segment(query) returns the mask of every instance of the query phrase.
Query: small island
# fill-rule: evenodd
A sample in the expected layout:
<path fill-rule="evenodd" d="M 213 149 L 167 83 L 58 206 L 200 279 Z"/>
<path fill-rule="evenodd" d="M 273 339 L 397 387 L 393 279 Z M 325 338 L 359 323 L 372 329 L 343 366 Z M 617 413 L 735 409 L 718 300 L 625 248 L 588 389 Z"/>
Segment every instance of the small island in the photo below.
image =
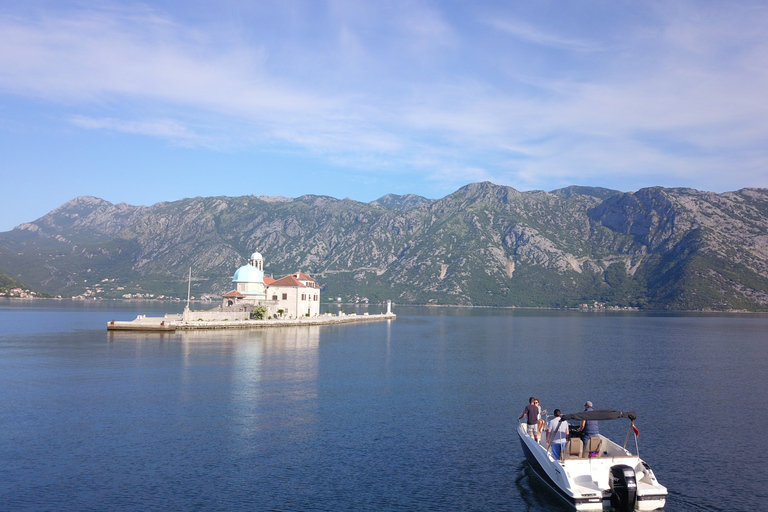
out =
<path fill-rule="evenodd" d="M 149 317 L 142 315 L 131 321 L 109 321 L 107 327 L 108 331 L 160 331 L 215 329 L 235 329 L 303 325 L 322 325 L 362 321 L 387 320 L 396 318 L 391 309 L 391 301 L 387 301 L 387 313 L 370 315 L 343 314 L 333 315 L 329 313 L 321 315 L 319 311 L 321 289 L 314 279 L 300 271 L 277 279 L 264 276 L 264 257 L 258 252 L 254 252 L 246 265 L 237 268 L 232 281 L 234 289 L 222 295 L 222 305 L 210 310 L 191 310 L 188 302 L 182 314 L 167 314 L 162 317 Z"/>

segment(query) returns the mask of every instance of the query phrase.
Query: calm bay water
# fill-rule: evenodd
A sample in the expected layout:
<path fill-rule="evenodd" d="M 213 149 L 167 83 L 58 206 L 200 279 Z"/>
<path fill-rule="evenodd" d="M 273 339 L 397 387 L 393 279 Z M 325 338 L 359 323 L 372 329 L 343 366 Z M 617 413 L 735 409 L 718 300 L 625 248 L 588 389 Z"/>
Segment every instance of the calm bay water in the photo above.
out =
<path fill-rule="evenodd" d="M 527 469 L 514 429 L 529 395 L 540 397 L 544 408 L 576 413 L 587 399 L 598 408 L 634 409 L 638 415 L 640 452 L 671 491 L 666 510 L 751 511 L 766 510 L 765 427 L 768 423 L 768 315 L 583 314 L 575 312 L 410 308 L 396 307 L 397 320 L 337 326 L 164 334 L 106 333 L 106 321 L 132 319 L 138 313 L 178 312 L 179 306 L 152 304 L 0 301 L 0 510 L 14 510 L 565 510 Z M 601 423 L 601 431 L 623 441 L 627 424 Z"/>

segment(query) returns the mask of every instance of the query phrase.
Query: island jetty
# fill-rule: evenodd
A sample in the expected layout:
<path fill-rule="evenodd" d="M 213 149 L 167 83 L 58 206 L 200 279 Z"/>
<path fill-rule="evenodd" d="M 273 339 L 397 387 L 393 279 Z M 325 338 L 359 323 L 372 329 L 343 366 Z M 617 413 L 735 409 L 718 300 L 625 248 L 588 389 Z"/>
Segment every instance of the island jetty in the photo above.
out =
<path fill-rule="evenodd" d="M 217 311 L 192 311 L 187 306 L 182 314 L 167 314 L 162 317 L 149 317 L 145 315 L 138 315 L 136 319 L 129 321 L 121 321 L 113 320 L 107 323 L 107 331 L 126 331 L 169 332 L 187 330 L 247 329 L 296 326 L 331 325 L 358 322 L 393 320 L 397 318 L 391 309 L 391 301 L 387 301 L 387 312 L 380 314 L 346 314 L 342 312 L 335 314 L 327 313 L 311 317 L 287 318 L 274 318 L 262 320 L 251 319 L 248 311 L 239 312 L 231 311 L 227 312 Z"/>

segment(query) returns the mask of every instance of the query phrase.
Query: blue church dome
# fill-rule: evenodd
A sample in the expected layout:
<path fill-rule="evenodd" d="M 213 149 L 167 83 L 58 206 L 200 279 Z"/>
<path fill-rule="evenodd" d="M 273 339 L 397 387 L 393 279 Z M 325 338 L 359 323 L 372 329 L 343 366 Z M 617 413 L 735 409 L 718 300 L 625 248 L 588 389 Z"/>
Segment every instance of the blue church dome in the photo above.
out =
<path fill-rule="evenodd" d="M 233 278 L 233 282 L 236 283 L 242 282 L 243 283 L 263 283 L 263 272 L 257 268 L 251 265 L 246 265 L 239 268 L 235 273 Z"/>

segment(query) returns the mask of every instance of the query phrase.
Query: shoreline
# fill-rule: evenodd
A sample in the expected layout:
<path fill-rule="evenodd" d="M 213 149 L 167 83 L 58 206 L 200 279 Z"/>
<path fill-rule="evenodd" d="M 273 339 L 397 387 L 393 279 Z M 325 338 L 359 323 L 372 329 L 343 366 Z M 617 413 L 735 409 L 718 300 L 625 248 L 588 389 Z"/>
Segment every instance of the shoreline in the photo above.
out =
<path fill-rule="evenodd" d="M 577 307 L 520 306 L 494 306 L 472 305 L 428 304 L 397 303 L 396 306 L 405 307 L 448 308 L 476 309 L 523 310 L 579 311 L 586 313 L 636 313 L 703 314 L 767 314 L 768 310 L 751 310 L 731 309 L 727 310 L 707 309 L 692 310 L 664 309 L 647 309 L 643 308 L 633 309 L 618 309 L 608 308 L 596 310 L 592 309 L 584 310 Z M 50 297 L 40 297 L 28 298 L 0 296 L 0 300 L 4 299 L 10 302 L 61 301 L 66 301 L 90 303 L 99 302 L 149 303 L 158 304 L 186 302 L 151 299 L 131 299 L 111 298 L 81 299 Z M 342 302 L 328 304 L 328 306 L 340 306 L 359 308 L 376 307 L 382 305 L 377 303 L 366 305 Z M 197 304 L 207 304 L 207 301 L 194 300 L 190 302 Z"/>

